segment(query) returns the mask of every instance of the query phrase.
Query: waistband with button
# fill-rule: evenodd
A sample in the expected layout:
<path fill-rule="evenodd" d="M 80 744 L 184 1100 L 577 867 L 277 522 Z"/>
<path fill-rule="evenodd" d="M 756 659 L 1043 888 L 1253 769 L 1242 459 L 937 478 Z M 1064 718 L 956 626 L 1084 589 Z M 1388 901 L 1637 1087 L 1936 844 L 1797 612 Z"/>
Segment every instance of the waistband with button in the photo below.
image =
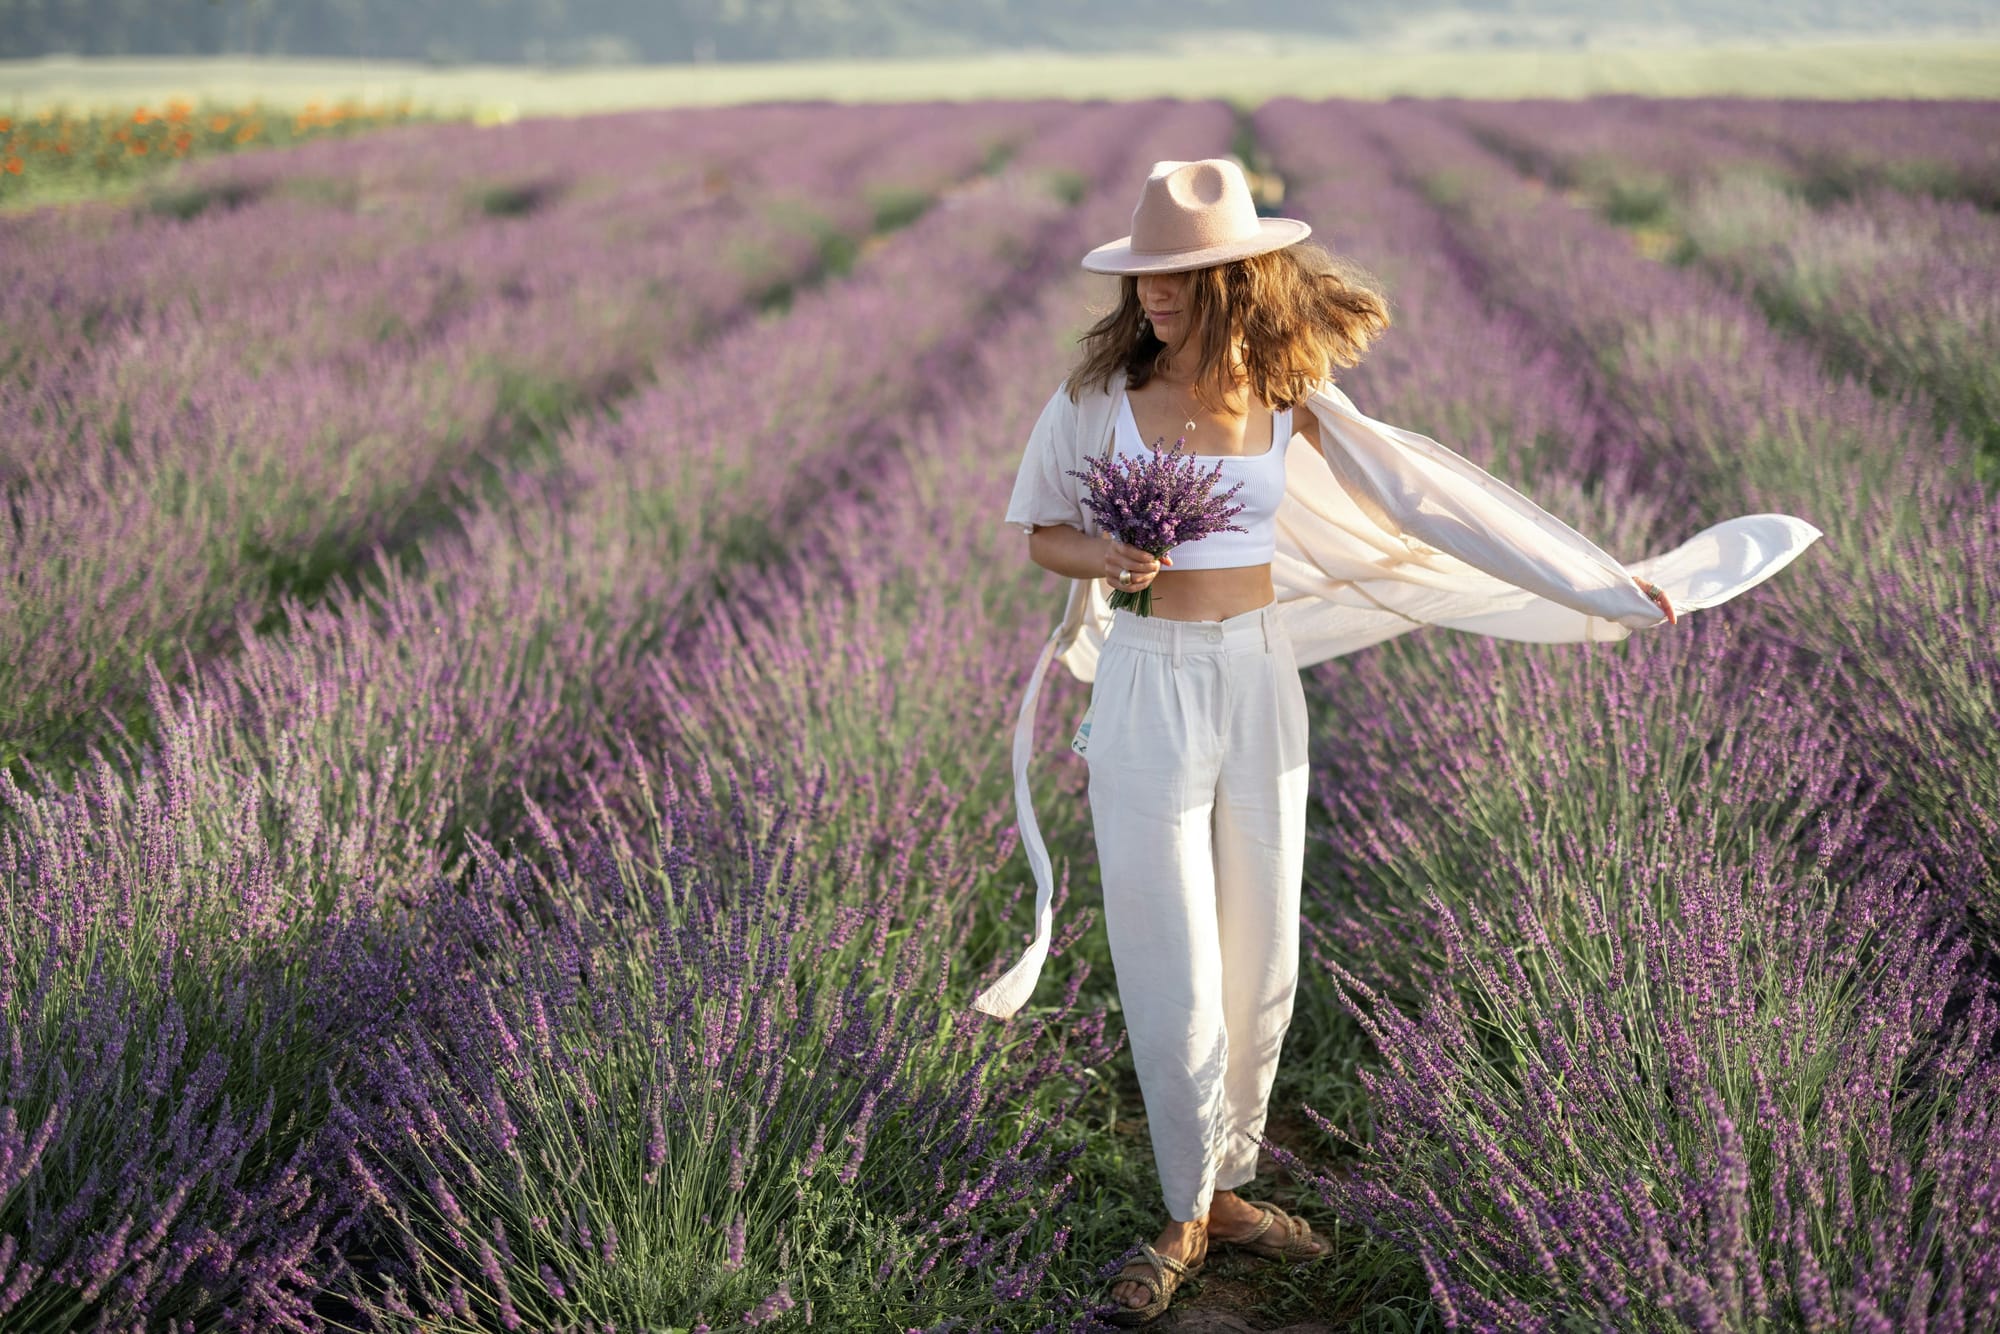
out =
<path fill-rule="evenodd" d="M 1106 639 L 1107 644 L 1115 643 L 1138 650 L 1172 656 L 1177 663 L 1184 655 L 1203 653 L 1221 654 L 1250 651 L 1270 652 L 1275 638 L 1284 633 L 1275 602 L 1219 621 L 1187 621 L 1154 616 L 1142 617 L 1128 610 L 1115 612 Z"/>

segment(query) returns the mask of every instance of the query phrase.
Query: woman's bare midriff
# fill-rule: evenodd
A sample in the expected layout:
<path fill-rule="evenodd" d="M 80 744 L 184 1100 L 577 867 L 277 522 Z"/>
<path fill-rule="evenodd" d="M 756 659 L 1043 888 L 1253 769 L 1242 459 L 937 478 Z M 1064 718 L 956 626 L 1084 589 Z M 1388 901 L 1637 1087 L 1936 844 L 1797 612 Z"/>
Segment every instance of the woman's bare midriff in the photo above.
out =
<path fill-rule="evenodd" d="M 1151 616 L 1188 621 L 1218 621 L 1263 607 L 1276 599 L 1270 563 L 1252 566 L 1184 571 L 1161 570 L 1151 582 L 1152 599 Z"/>

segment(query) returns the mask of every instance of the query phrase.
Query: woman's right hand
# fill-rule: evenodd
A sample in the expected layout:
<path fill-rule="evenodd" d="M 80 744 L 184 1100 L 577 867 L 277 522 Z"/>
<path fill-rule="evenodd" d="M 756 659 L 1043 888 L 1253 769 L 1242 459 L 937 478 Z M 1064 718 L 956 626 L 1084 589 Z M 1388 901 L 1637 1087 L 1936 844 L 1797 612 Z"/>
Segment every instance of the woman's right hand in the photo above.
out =
<path fill-rule="evenodd" d="M 1677 613 L 1670 603 L 1664 590 L 1656 585 L 1635 576 L 1635 581 L 1643 592 L 1659 607 L 1667 619 L 1667 623 L 1671 625 L 1677 623 Z"/>
<path fill-rule="evenodd" d="M 1106 578 L 1113 590 L 1135 592 L 1148 586 L 1162 569 L 1162 563 L 1171 567 L 1171 556 L 1157 558 L 1144 550 L 1107 537 L 1104 561 Z M 1130 582 L 1121 582 L 1119 576 L 1122 571 L 1130 571 Z"/>

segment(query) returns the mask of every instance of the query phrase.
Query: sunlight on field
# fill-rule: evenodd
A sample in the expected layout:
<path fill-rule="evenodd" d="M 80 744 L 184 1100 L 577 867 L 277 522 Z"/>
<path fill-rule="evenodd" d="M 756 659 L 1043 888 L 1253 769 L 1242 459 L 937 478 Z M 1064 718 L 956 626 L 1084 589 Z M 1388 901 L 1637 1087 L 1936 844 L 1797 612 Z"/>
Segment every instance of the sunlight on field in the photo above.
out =
<path fill-rule="evenodd" d="M 20 113 L 53 104 L 76 107 L 185 97 L 300 102 L 310 98 L 412 99 L 436 108 L 503 120 L 515 115 L 580 113 L 631 107 L 806 99 L 853 101 L 1059 96 L 1079 98 L 1220 97 L 1251 105 L 1276 95 L 1384 98 L 1395 96 L 1585 96 L 1606 91 L 1675 96 L 1744 94 L 1765 97 L 2000 97 L 2000 41 L 1841 42 L 1794 46 L 1750 45 L 1668 48 L 1420 48 L 1305 42 L 1283 55 L 1232 49 L 1216 56 L 1023 54 L 975 58 L 600 67 L 559 70 L 491 65 L 438 68 L 407 62 L 271 59 L 47 59 L 0 62 L 0 104 Z"/>
<path fill-rule="evenodd" d="M 1186 941 L 1129 949 L 1133 917 L 1187 918 L 1171 877 L 1147 914 L 1108 914 L 1091 770 L 1156 785 L 1158 828 L 1275 952 L 1217 985 L 1296 977 L 1268 1046 L 1218 1040 L 1216 1061 L 1257 1061 L 1255 1192 L 1337 1240 L 1328 1258 L 1281 1274 L 1236 1247 L 1174 1301 L 1180 1329 L 1516 1329 L 1558 1310 L 1575 1329 L 1993 1329 L 2000 1102 L 2000 664 L 2000 100 L 1342 99 L 997 99 L 963 71 L 956 102 L 799 103 L 555 116 L 552 101 L 678 88 L 660 70 L 452 84 L 484 121 L 410 124 L 455 76 L 322 64 L 173 94 L 128 63 L 93 116 L 0 109 L 0 191 L 113 186 L 132 197 L 0 214 L 0 1069 L 0 1329 L 818 1331 L 1084 1329 L 1117 1257 L 1159 1226 L 1159 1086 L 1131 973 L 1210 971 Z M 1087 493 L 1047 487 L 1083 418 L 1058 390 L 1116 281 L 1077 260 L 1127 230 L 1151 163 L 1237 152 L 1389 306 L 1392 327 L 1301 405 L 1318 438 L 1292 437 L 1267 637 L 1239 661 L 1296 693 L 1299 861 L 1211 855 L 1209 776 L 1124 761 L 1125 738 L 1178 719 L 1114 711 L 1126 672 L 1096 617 L 1053 659 L 1069 581 L 1025 552 L 1020 519 L 1081 524 Z M 967 1007 L 1024 948 L 1049 882 L 1055 941 L 1029 1002 L 1003 1020 Z M 1266 725 L 1194 640 L 1186 684 L 1220 679 L 1230 730 Z M 1048 67 L 1039 88 L 1108 92 L 1114 63 Z M 1675 621 L 1633 616 L 1622 573 L 1670 591 Z M 1468 570 L 1495 612 L 1442 617 Z M 1089 753 L 1065 744 L 1095 701 Z"/>

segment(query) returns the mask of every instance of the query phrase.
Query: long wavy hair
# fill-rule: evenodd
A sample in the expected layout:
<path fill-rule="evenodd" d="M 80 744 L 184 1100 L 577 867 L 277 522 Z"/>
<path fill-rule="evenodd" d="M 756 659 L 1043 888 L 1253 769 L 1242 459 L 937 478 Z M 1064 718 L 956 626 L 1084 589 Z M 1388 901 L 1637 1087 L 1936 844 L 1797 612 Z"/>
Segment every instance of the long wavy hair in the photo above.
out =
<path fill-rule="evenodd" d="M 1173 344 L 1158 339 L 1144 313 L 1135 276 L 1121 276 L 1119 302 L 1080 337 L 1081 353 L 1068 379 L 1069 398 L 1075 402 L 1084 388 L 1105 389 L 1121 371 L 1127 388 L 1141 388 L 1170 361 L 1190 338 L 1198 339 L 1199 359 L 1194 385 L 1197 401 L 1211 411 L 1222 411 L 1243 387 L 1275 411 L 1293 407 L 1336 368 L 1357 365 L 1368 344 L 1391 324 L 1389 308 L 1372 275 L 1312 242 L 1300 242 L 1277 250 L 1186 273 L 1182 306 L 1188 317 Z M 1241 338 L 1242 362 L 1232 365 L 1232 346 Z"/>

